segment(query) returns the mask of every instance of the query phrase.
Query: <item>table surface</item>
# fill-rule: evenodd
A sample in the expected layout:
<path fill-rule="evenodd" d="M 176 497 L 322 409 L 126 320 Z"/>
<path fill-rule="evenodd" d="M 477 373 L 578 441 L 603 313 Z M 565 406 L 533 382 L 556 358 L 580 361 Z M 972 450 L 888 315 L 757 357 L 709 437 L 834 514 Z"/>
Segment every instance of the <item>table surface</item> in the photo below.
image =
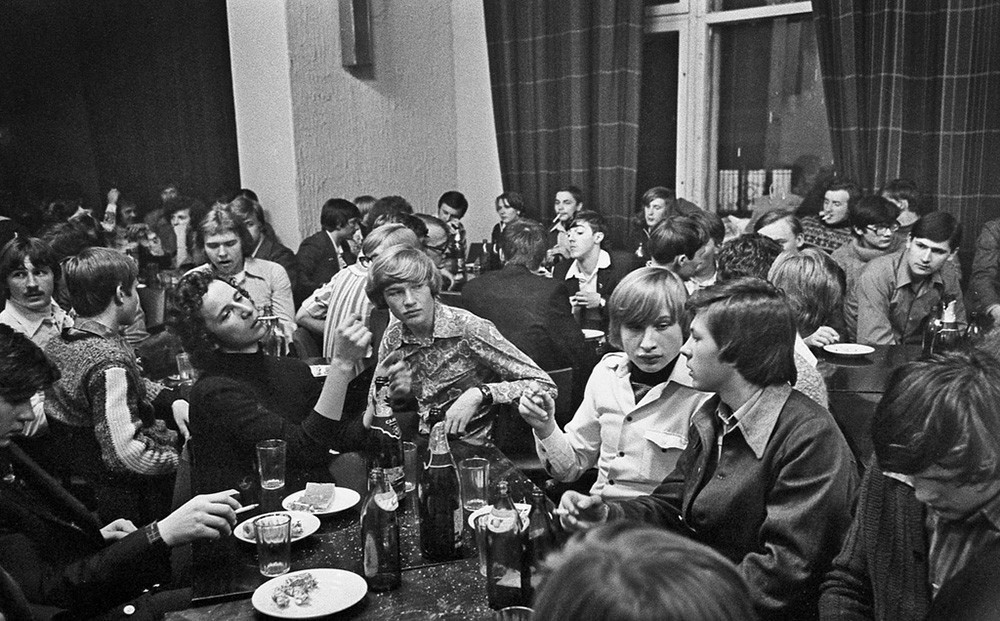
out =
<path fill-rule="evenodd" d="M 394 619 L 407 618 L 464 619 L 491 618 L 486 603 L 485 580 L 478 572 L 475 548 L 467 527 L 465 552 L 463 560 L 441 563 L 424 558 L 419 549 L 419 528 L 415 492 L 401 502 L 399 515 L 401 561 L 403 569 L 403 587 L 385 594 L 369 593 L 363 601 L 335 618 L 366 619 Z M 219 541 L 198 543 L 193 548 L 193 608 L 168 615 L 167 619 L 203 620 L 253 618 L 255 613 L 248 599 L 255 589 L 266 580 L 257 570 L 256 551 L 252 545 L 230 537 Z M 323 518 L 318 533 L 292 545 L 292 570 L 331 567 L 361 573 L 360 503 L 349 510 Z M 452 439 L 451 448 L 456 461 L 473 456 L 486 457 L 490 463 L 490 497 L 495 498 L 499 480 L 508 480 L 512 498 L 516 501 L 529 498 L 536 486 L 493 445 L 474 446 Z"/>

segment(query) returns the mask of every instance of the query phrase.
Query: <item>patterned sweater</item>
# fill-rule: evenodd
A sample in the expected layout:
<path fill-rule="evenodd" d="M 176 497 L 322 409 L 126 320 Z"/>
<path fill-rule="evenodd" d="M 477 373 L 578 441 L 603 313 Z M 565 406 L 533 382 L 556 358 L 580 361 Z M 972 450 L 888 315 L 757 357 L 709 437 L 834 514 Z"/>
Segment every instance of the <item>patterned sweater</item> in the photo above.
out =
<path fill-rule="evenodd" d="M 122 337 L 100 324 L 86 320 L 79 320 L 75 328 L 66 329 L 59 338 L 51 339 L 45 350 L 60 369 L 62 376 L 46 393 L 45 408 L 48 418 L 74 428 L 93 428 L 103 466 L 111 473 L 149 475 L 169 474 L 176 470 L 178 461 L 177 434 L 156 418 L 153 403 L 156 399 L 159 406 L 167 406 L 174 400 L 172 392 L 142 377 L 133 350 Z"/>

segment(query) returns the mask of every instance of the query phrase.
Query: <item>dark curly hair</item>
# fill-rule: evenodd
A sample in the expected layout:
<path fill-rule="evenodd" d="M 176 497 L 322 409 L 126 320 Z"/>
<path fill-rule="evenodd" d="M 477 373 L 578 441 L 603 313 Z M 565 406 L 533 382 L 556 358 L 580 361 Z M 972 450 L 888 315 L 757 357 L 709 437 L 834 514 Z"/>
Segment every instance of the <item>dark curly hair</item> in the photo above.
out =
<path fill-rule="evenodd" d="M 46 389 L 59 379 L 60 371 L 38 346 L 25 335 L 4 324 L 0 324 L 0 396 L 10 404 L 22 403 L 30 399 L 36 392 Z"/>
<path fill-rule="evenodd" d="M 174 290 L 174 309 L 171 315 L 171 327 L 181 340 L 185 352 L 189 354 L 194 365 L 199 368 L 204 368 L 207 362 L 213 355 L 218 343 L 217 339 L 208 329 L 201 312 L 204 297 L 212 281 L 217 280 L 225 282 L 233 287 L 246 299 L 251 299 L 249 293 L 230 279 L 210 271 L 200 271 L 196 270 L 188 273 L 182 278 Z"/>

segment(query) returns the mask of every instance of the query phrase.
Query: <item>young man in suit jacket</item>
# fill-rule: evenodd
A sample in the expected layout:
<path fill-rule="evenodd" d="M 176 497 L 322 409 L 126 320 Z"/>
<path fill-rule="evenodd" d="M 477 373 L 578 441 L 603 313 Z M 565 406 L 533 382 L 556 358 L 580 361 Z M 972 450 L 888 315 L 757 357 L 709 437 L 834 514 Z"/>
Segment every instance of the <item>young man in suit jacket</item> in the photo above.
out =
<path fill-rule="evenodd" d="M 300 268 L 299 298 L 304 299 L 319 287 L 328 282 L 341 268 L 355 263 L 356 257 L 350 248 L 349 243 L 358 227 L 361 217 L 360 212 L 354 204 L 344 199 L 334 198 L 327 201 L 322 208 L 321 217 L 322 230 L 308 237 L 301 242 L 296 256 Z"/>
<path fill-rule="evenodd" d="M 462 292 L 462 306 L 477 315 L 493 322 L 504 337 L 526 354 L 544 370 L 572 367 L 582 386 L 596 361 L 594 348 L 588 346 L 572 314 L 568 293 L 563 281 L 547 278 L 537 273 L 546 251 L 545 231 L 540 224 L 527 220 L 518 220 L 507 225 L 502 234 L 503 254 L 508 258 L 502 269 L 486 273 L 468 282 Z"/>
<path fill-rule="evenodd" d="M 11 441 L 35 417 L 29 400 L 34 393 L 52 385 L 60 375 L 58 369 L 28 338 L 5 325 L 0 325 L 0 471 L 8 473 L 0 481 L 0 567 L 20 590 L 15 599 L 23 604 L 26 599 L 36 617 L 45 619 L 62 609 L 68 618 L 109 618 L 154 619 L 167 611 L 190 606 L 190 591 L 160 589 L 169 577 L 169 548 L 199 539 L 227 537 L 236 521 L 235 511 L 240 505 L 231 491 L 198 496 L 165 517 L 138 529 L 130 520 L 118 519 L 102 527 L 91 512 Z M 0 599 L 0 613 L 5 612 L 6 603 Z"/>
<path fill-rule="evenodd" d="M 600 247 L 605 236 L 605 221 L 596 211 L 583 210 L 575 215 L 568 229 L 568 250 L 570 257 L 556 265 L 553 271 L 553 279 L 565 284 L 573 310 L 581 328 L 607 331 L 608 315 L 605 306 L 622 273 L 628 270 L 628 265 L 621 269 L 612 262 L 611 255 Z"/>

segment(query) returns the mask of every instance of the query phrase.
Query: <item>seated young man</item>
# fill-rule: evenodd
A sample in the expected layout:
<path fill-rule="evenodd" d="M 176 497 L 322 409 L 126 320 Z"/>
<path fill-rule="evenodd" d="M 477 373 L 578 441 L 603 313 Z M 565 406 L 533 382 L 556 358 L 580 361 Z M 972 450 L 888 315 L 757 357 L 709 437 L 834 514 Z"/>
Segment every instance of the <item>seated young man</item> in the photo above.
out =
<path fill-rule="evenodd" d="M 844 318 L 848 340 L 853 340 L 857 326 L 857 297 L 855 289 L 861 272 L 872 259 L 897 251 L 901 245 L 895 233 L 898 228 L 896 219 L 897 209 L 887 200 L 879 196 L 867 196 L 852 204 L 849 209 L 849 218 L 854 239 L 834 251 L 831 256 L 844 271 L 846 279 L 846 285 L 844 303 Z"/>
<path fill-rule="evenodd" d="M 1000 530 L 1000 362 L 984 352 L 968 351 L 948 353 L 908 363 L 894 371 L 872 421 L 872 436 L 876 459 L 865 474 L 853 522 L 842 548 L 824 582 L 820 602 L 820 619 L 863 619 L 891 621 L 915 621 L 925 619 L 932 600 L 975 563 L 978 553 L 996 548 Z"/>
<path fill-rule="evenodd" d="M 577 213 L 585 209 L 582 189 L 570 184 L 561 188 L 556 192 L 554 206 L 555 216 L 548 234 L 548 244 L 549 248 L 546 254 L 546 265 L 554 265 L 570 256 L 568 243 L 571 224 Z"/>
<path fill-rule="evenodd" d="M 438 200 L 437 217 L 447 225 L 449 230 L 449 246 L 446 252 L 447 256 L 460 256 L 465 259 L 467 252 L 467 237 L 465 228 L 462 221 L 468 209 L 468 202 L 465 196 L 460 192 L 452 190 L 444 193 Z"/>
<path fill-rule="evenodd" d="M 73 319 L 53 299 L 55 284 L 61 275 L 58 257 L 48 244 L 40 239 L 27 237 L 15 237 L 0 252 L 0 284 L 4 289 L 6 305 L 0 313 L 0 323 L 6 324 L 27 336 L 38 346 L 44 348 L 48 341 L 60 334 L 63 328 L 73 326 Z M 48 428 L 44 412 L 44 393 L 39 393 L 31 399 L 36 416 L 24 431 L 24 435 L 32 436 Z"/>
<path fill-rule="evenodd" d="M 650 265 L 669 269 L 682 279 L 689 294 L 716 282 L 716 241 L 708 227 L 709 219 L 701 219 L 693 214 L 668 216 L 651 231 L 647 244 Z"/>
<path fill-rule="evenodd" d="M 46 351 L 63 374 L 46 394 L 45 409 L 50 427 L 46 465 L 85 479 L 93 485 L 98 512 L 105 520 L 117 515 L 144 522 L 152 513 L 168 505 L 178 461 L 177 433 L 167 428 L 162 419 L 172 420 L 171 411 L 176 393 L 142 377 L 134 352 L 118 332 L 133 321 L 139 305 L 136 263 L 130 258 L 107 248 L 89 248 L 64 262 L 63 271 L 72 304 L 78 315 L 75 325 L 49 341 Z M 178 402 L 177 408 L 186 410 L 186 402 Z"/>
<path fill-rule="evenodd" d="M 795 252 L 801 250 L 805 245 L 805 241 L 802 223 L 792 211 L 779 209 L 765 213 L 754 224 L 754 232 L 778 242 L 784 252 Z"/>
<path fill-rule="evenodd" d="M 565 282 L 573 312 L 581 328 L 607 330 L 608 316 L 605 307 L 608 299 L 621 276 L 620 272 L 628 266 L 613 265 L 610 254 L 601 247 L 605 234 L 605 221 L 598 213 L 586 210 L 577 213 L 569 226 L 568 245 L 569 258 L 557 264 L 553 270 L 553 279 Z"/>
<path fill-rule="evenodd" d="M 386 366 L 386 360 L 402 361 L 410 369 L 414 396 L 419 404 L 419 433 L 428 434 L 430 408 L 444 408 L 447 433 L 462 434 L 464 440 L 479 444 L 489 437 L 492 421 L 488 414 L 493 403 L 515 403 L 526 389 L 536 384 L 555 396 L 556 388 L 550 377 L 529 358 L 504 338 L 492 323 L 465 310 L 444 305 L 437 298 L 441 288 L 441 275 L 426 254 L 415 248 L 396 246 L 383 253 L 372 263 L 367 292 L 376 307 L 389 310 L 398 321 L 389 325 L 383 336 L 378 355 L 379 365 Z M 376 397 L 373 382 L 368 409 L 373 410 Z"/>
<path fill-rule="evenodd" d="M 170 574 L 169 548 L 195 540 L 229 536 L 236 521 L 234 510 L 240 506 L 228 491 L 195 498 L 166 517 L 139 528 L 127 519 L 116 519 L 103 526 L 87 508 L 62 488 L 60 484 L 10 441 L 33 419 L 30 396 L 49 387 L 60 376 L 57 368 L 28 338 L 6 326 L 0 326 L 0 470 L 9 474 L 0 480 L 0 568 L 13 578 L 30 609 L 15 609 L 17 602 L 0 596 L 0 616 L 9 615 L 7 619 L 48 618 L 61 610 L 67 619 L 95 618 L 103 613 L 135 614 L 139 619 L 158 618 L 166 611 L 190 606 L 190 591 L 165 591 Z"/>
<path fill-rule="evenodd" d="M 361 214 L 354 204 L 344 199 L 334 198 L 329 200 L 323 205 L 320 218 L 321 230 L 302 241 L 296 254 L 299 267 L 299 299 L 303 299 L 325 283 L 341 269 L 355 262 L 356 258 L 350 249 L 349 242 L 353 237 L 360 223 Z"/>
<path fill-rule="evenodd" d="M 574 379 L 584 383 L 596 361 L 593 346 L 587 344 L 582 333 L 573 317 L 564 283 L 536 273 L 546 253 L 545 231 L 539 223 L 524 219 L 506 225 L 502 235 L 502 252 L 507 259 L 502 269 L 488 272 L 470 281 L 462 290 L 462 306 L 474 314 L 493 322 L 502 335 L 546 371 L 568 367 L 574 367 Z"/>
<path fill-rule="evenodd" d="M 861 273 L 855 289 L 858 303 L 857 342 L 875 345 L 888 344 L 921 343 L 925 323 L 941 301 L 955 301 L 957 321 L 965 322 L 965 309 L 957 271 L 949 258 L 957 251 L 961 241 L 962 231 L 960 223 L 948 212 L 934 212 L 921 218 L 914 226 L 904 249 L 894 253 L 871 260 Z"/>
<path fill-rule="evenodd" d="M 803 232 L 805 243 L 818 247 L 829 253 L 835 250 L 852 239 L 848 214 L 851 204 L 855 203 L 861 198 L 862 194 L 860 187 L 855 183 L 850 181 L 843 181 L 829 186 L 825 193 L 822 210 L 818 216 L 808 216 L 802 219 Z"/>
<path fill-rule="evenodd" d="M 687 443 L 674 470 L 650 495 L 606 504 L 600 497 L 567 492 L 561 498 L 562 524 L 569 529 L 586 529 L 607 520 L 628 519 L 649 522 L 686 535 L 714 548 L 735 563 L 748 586 L 757 614 L 765 619 L 805 619 L 814 617 L 819 584 L 841 544 L 850 521 L 858 466 L 831 413 L 789 386 L 797 379 L 793 357 L 796 327 L 793 314 L 781 291 L 764 281 L 748 278 L 719 284 L 693 294 L 687 307 L 694 313 L 687 342 L 682 347 L 695 389 L 718 393 L 693 415 Z"/>

